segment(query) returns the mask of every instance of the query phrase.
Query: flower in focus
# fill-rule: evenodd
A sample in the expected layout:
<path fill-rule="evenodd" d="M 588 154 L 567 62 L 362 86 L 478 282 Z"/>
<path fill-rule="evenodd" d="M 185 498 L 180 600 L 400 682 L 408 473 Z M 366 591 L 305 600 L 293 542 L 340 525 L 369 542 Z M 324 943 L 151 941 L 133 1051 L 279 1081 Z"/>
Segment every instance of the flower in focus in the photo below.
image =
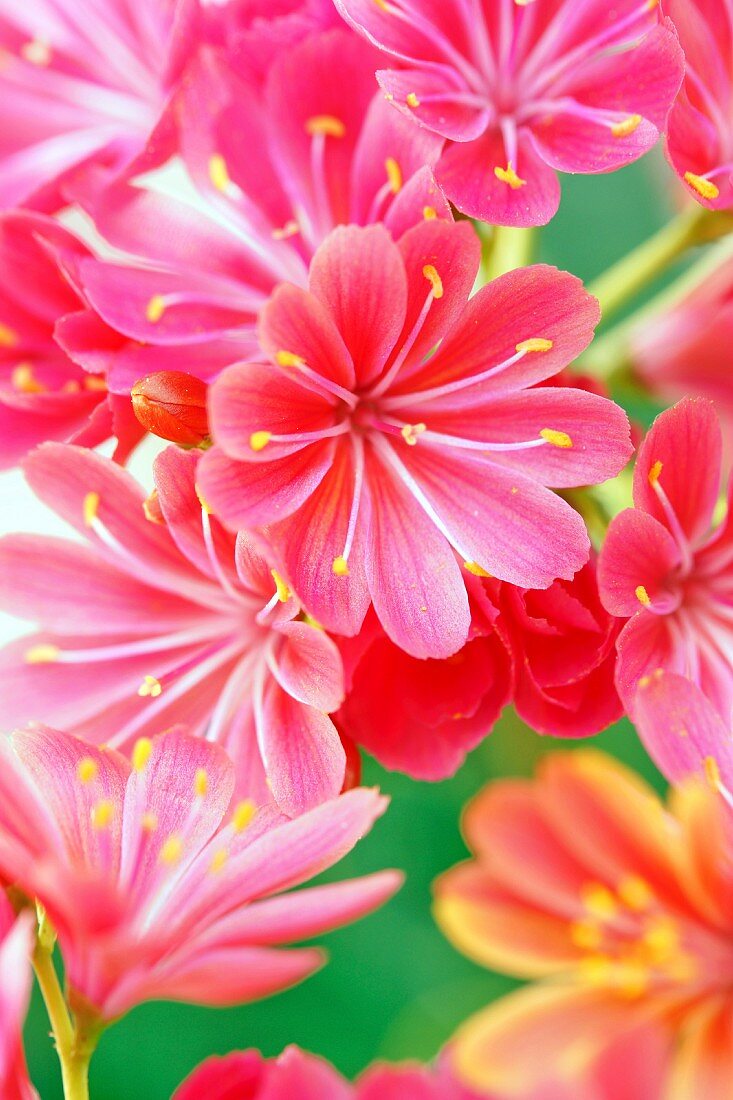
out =
<path fill-rule="evenodd" d="M 634 474 L 634 508 L 625 510 L 612 520 L 599 560 L 599 588 L 604 605 L 611 614 L 630 618 L 618 638 L 617 687 L 629 713 L 633 712 L 634 696 L 639 680 L 660 668 L 681 674 L 697 684 L 727 722 L 733 712 L 733 558 L 731 513 L 710 533 L 721 489 L 722 437 L 713 404 L 702 399 L 685 399 L 659 416 L 639 451 Z"/>
<path fill-rule="evenodd" d="M 244 801 L 234 804 L 235 769 L 221 747 L 175 730 L 137 743 L 130 762 L 112 749 L 97 749 L 69 735 L 35 725 L 0 741 L 0 875 L 28 896 L 40 900 L 58 934 L 72 1008 L 90 1010 L 107 1022 L 148 999 L 168 999 L 224 1006 L 268 995 L 306 977 L 323 962 L 318 949 L 278 950 L 278 945 L 313 936 L 369 913 L 393 893 L 400 879 L 394 872 L 284 894 L 342 859 L 385 809 L 385 800 L 374 790 L 355 789 L 290 822 L 270 807 Z"/>
<path fill-rule="evenodd" d="M 656 0 L 625 0 L 612 6 L 600 0 L 580 4 L 555 0 L 503 1 L 453 0 L 416 9 L 404 0 L 335 0 L 338 9 L 352 26 L 398 61 L 400 67 L 376 73 L 381 85 L 393 105 L 424 128 L 447 140 L 435 173 L 439 183 L 460 211 L 495 224 L 526 226 L 546 224 L 558 209 L 560 193 L 556 172 L 608 173 L 639 157 L 655 145 L 683 76 L 683 57 L 673 30 L 662 22 Z"/>
<path fill-rule="evenodd" d="M 474 857 L 437 880 L 435 912 L 441 928 L 458 948 L 483 965 L 524 978 L 544 979 L 493 1004 L 460 1027 L 450 1046 L 455 1071 L 470 1085 L 508 1097 L 523 1097 L 549 1076 L 583 1075 L 648 1024 L 662 1029 L 667 1042 L 655 1054 L 663 1061 L 645 1095 L 667 1100 L 724 1100 L 733 1072 L 731 969 L 733 962 L 733 921 L 730 904 L 733 875 L 728 808 L 718 788 L 693 780 L 671 794 L 667 809 L 645 783 L 615 760 L 595 751 L 546 756 L 535 780 L 503 780 L 492 783 L 468 806 L 463 827 Z M 616 1060 L 615 1081 L 628 1080 Z"/>
<path fill-rule="evenodd" d="M 344 777 L 346 755 L 328 713 L 339 708 L 343 695 L 343 670 L 337 647 L 325 633 L 302 618 L 298 601 L 245 532 L 230 536 L 196 495 L 199 453 L 169 448 L 155 461 L 156 492 L 149 498 L 131 476 L 108 460 L 80 449 L 49 444 L 25 460 L 26 477 L 37 496 L 81 534 L 86 542 L 13 534 L 0 541 L 0 601 L 5 610 L 40 622 L 42 632 L 9 644 L 0 658 L 0 723 L 6 730 L 30 720 L 53 721 L 94 742 L 128 749 L 135 740 L 181 721 L 193 733 L 223 744 L 236 764 L 239 784 L 263 801 L 272 793 L 282 810 L 293 815 L 339 793 Z"/>
<path fill-rule="evenodd" d="M 237 526 L 265 527 L 277 560 L 308 611 L 328 628 L 350 636 L 359 631 L 370 602 L 390 639 L 413 656 L 445 658 L 465 645 L 471 624 L 464 570 L 528 587 L 548 587 L 557 576 L 571 577 L 588 559 L 589 541 L 581 516 L 548 488 L 585 485 L 610 478 L 622 468 L 631 453 L 627 415 L 610 401 L 579 390 L 535 386 L 564 367 L 590 343 L 598 316 L 597 303 L 573 276 L 542 265 L 510 272 L 468 299 L 478 270 L 480 245 L 471 226 L 432 220 L 409 229 L 396 244 L 383 226 L 337 228 L 313 257 L 308 291 L 288 283 L 278 288 L 260 315 L 260 342 L 269 362 L 234 365 L 217 380 L 210 393 L 210 423 L 216 446 L 201 461 L 202 492 L 225 522 Z"/>
<path fill-rule="evenodd" d="M 31 992 L 31 972 L 30 961 L 33 944 L 33 925 L 29 914 L 23 914 L 16 918 L 6 896 L 0 892 L 0 1014 L 0 1094 L 4 1100 L 37 1100 L 37 1096 L 28 1079 L 22 1043 L 22 1030 Z"/>
<path fill-rule="evenodd" d="M 705 0 L 664 0 L 664 10 L 673 20 L 685 57 L 685 79 L 668 119 L 667 147 L 668 157 L 678 175 L 697 202 L 710 209 L 730 209 L 733 204 L 733 11 L 727 3 L 710 3 Z"/>

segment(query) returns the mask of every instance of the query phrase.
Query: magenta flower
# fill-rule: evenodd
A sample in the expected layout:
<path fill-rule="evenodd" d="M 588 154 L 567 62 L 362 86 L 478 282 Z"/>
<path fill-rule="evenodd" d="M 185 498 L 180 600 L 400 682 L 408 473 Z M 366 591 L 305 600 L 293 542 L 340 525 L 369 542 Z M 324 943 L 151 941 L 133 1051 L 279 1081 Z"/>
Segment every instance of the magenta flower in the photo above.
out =
<path fill-rule="evenodd" d="M 712 403 L 699 399 L 685 399 L 659 416 L 640 449 L 634 475 L 634 508 L 625 510 L 612 521 L 599 561 L 599 588 L 604 605 L 611 614 L 631 618 L 618 637 L 617 687 L 628 711 L 633 711 L 635 692 L 640 679 L 660 668 L 678 673 L 697 684 L 726 721 L 733 712 L 733 547 L 731 543 L 731 513 L 711 534 L 711 527 L 721 488 L 721 433 Z"/>
<path fill-rule="evenodd" d="M 223 1005 L 259 998 L 303 979 L 322 963 L 322 952 L 312 948 L 283 952 L 277 945 L 311 937 L 366 914 L 392 895 L 400 879 L 394 871 L 300 891 L 289 897 L 284 893 L 338 862 L 368 830 L 387 804 L 375 790 L 357 789 L 289 821 L 272 809 L 246 800 L 233 806 L 235 767 L 220 747 L 174 730 L 136 744 L 131 763 L 112 749 L 98 749 L 66 734 L 38 726 L 17 732 L 0 743 L 0 875 L 43 904 L 58 934 L 72 1006 L 90 1008 L 108 1021 L 150 998 Z"/>
<path fill-rule="evenodd" d="M 0 1094 L 4 1100 L 37 1100 L 37 1095 L 28 1078 L 23 1051 L 22 1031 L 31 991 L 31 971 L 30 960 L 33 947 L 33 921 L 28 913 L 16 918 L 4 894 L 0 891 L 0 1018 Z"/>
<path fill-rule="evenodd" d="M 233 66 L 207 52 L 190 66 L 171 110 L 183 159 L 197 189 L 197 205 L 173 196 L 120 183 L 87 205 L 101 235 L 132 258 L 118 263 L 90 260 L 80 265 L 79 277 L 91 305 L 101 318 L 133 343 L 120 354 L 96 338 L 95 318 L 64 339 L 68 351 L 82 364 L 98 370 L 100 361 L 110 366 L 116 392 L 128 392 L 141 376 L 155 370 L 181 370 L 209 381 L 230 363 L 257 355 L 255 325 L 258 312 L 277 285 L 285 280 L 306 286 L 310 258 L 335 224 L 383 221 L 396 237 L 425 217 L 450 217 L 449 205 L 435 183 L 430 167 L 440 154 L 440 139 L 417 129 L 390 109 L 374 86 L 375 52 L 343 28 L 308 38 L 281 57 L 272 67 L 264 90 L 250 87 L 245 66 Z M 143 367 L 139 343 L 149 358 Z"/>
<path fill-rule="evenodd" d="M 733 10 L 727 3 L 710 3 L 705 0 L 664 0 L 664 9 L 674 22 L 685 57 L 685 80 L 669 116 L 667 140 L 668 157 L 679 177 L 696 200 L 708 209 L 730 209 L 733 205 Z"/>
<path fill-rule="evenodd" d="M 292 816 L 338 794 L 344 779 L 345 755 L 338 735 L 326 712 L 337 710 L 343 698 L 343 670 L 336 646 L 324 632 L 302 620 L 298 602 L 244 531 L 234 538 L 207 511 L 195 493 L 199 453 L 168 448 L 155 462 L 156 493 L 150 499 L 132 477 L 108 460 L 84 450 L 49 443 L 26 460 L 26 477 L 39 498 L 84 536 L 86 543 L 14 534 L 0 541 L 0 602 L 7 611 L 39 621 L 42 631 L 5 647 L 0 664 L 0 725 L 6 729 L 30 720 L 53 721 L 94 742 L 121 748 L 176 723 L 225 746 L 236 763 L 239 785 L 262 802 L 269 797 L 266 779 L 280 808 Z"/>
<path fill-rule="evenodd" d="M 216 446 L 201 463 L 202 492 L 225 521 L 235 526 L 265 526 L 278 563 L 307 609 L 329 629 L 351 636 L 359 631 L 371 600 L 388 637 L 413 656 L 443 658 L 457 652 L 468 638 L 470 614 L 463 568 L 527 587 L 546 587 L 559 575 L 569 579 L 586 561 L 590 546 L 581 516 L 547 488 L 594 483 L 617 474 L 630 455 L 627 418 L 613 403 L 583 391 L 534 385 L 556 373 L 588 345 L 598 318 L 598 305 L 574 277 L 543 265 L 512 272 L 469 298 L 479 264 L 479 244 L 471 226 L 430 220 L 406 232 L 397 245 L 383 226 L 335 229 L 314 256 L 308 290 L 286 284 L 278 289 L 261 313 L 260 340 L 270 363 L 233 365 L 215 384 L 210 394 L 210 422 Z"/>
<path fill-rule="evenodd" d="M 336 6 L 352 26 L 394 58 L 399 66 L 376 73 L 380 83 L 392 103 L 424 128 L 447 141 L 435 175 L 448 196 L 464 213 L 497 224 L 523 226 L 546 224 L 558 209 L 560 193 L 556 172 L 607 173 L 639 157 L 655 145 L 683 76 L 683 58 L 673 30 L 662 23 L 656 0 L 622 0 L 611 7 L 603 0 L 487 0 L 455 0 L 419 5 L 402 0 L 335 0 Z"/>

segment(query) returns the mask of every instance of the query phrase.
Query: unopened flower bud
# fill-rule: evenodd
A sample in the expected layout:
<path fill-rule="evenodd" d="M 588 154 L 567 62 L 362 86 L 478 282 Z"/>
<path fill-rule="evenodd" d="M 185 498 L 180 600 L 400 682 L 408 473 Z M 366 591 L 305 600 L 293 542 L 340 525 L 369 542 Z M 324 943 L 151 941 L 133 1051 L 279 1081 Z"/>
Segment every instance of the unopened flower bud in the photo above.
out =
<path fill-rule="evenodd" d="M 207 397 L 207 384 L 195 377 L 182 372 L 162 371 L 148 375 L 135 384 L 131 393 L 133 409 L 138 420 L 149 432 L 161 438 L 189 447 L 197 446 L 208 439 L 209 433 L 206 405 Z"/>

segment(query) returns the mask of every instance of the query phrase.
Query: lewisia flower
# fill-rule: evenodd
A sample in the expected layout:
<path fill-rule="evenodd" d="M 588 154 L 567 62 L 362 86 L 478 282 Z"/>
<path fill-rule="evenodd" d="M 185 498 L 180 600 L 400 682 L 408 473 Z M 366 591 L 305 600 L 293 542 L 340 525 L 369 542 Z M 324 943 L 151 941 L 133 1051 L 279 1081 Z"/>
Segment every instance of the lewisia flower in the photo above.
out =
<path fill-rule="evenodd" d="M 664 10 L 673 20 L 685 57 L 685 80 L 668 119 L 667 154 L 676 172 L 696 200 L 708 209 L 730 209 L 733 204 L 733 12 L 727 3 L 710 3 L 705 0 L 664 0 Z"/>
<path fill-rule="evenodd" d="M 662 23 L 656 0 L 624 0 L 611 6 L 602 0 L 581 3 L 559 0 L 451 0 L 419 6 L 402 0 L 335 0 L 336 6 L 351 25 L 393 57 L 399 65 L 376 73 L 381 85 L 395 107 L 447 141 L 435 175 L 448 196 L 465 213 L 496 224 L 523 226 L 546 224 L 558 209 L 560 194 L 556 171 L 589 173 L 608 172 L 638 158 L 656 143 L 683 75 L 683 59 L 674 31 Z"/>
<path fill-rule="evenodd" d="M 0 1094 L 4 1100 L 37 1100 L 37 1096 L 28 1079 L 22 1043 L 22 1029 L 30 997 L 31 983 L 30 959 L 33 945 L 33 930 L 30 915 L 26 913 L 16 918 L 5 895 L 0 892 L 0 974 L 2 978 L 0 985 Z"/>
<path fill-rule="evenodd" d="M 274 62 L 263 91 L 249 86 L 247 65 L 207 51 L 190 64 L 170 111 L 181 157 L 196 189 L 186 202 L 186 188 L 178 187 L 175 194 L 120 183 L 86 204 L 100 234 L 128 257 L 115 263 L 91 259 L 80 265 L 79 278 L 91 305 L 102 319 L 133 342 L 122 358 L 96 338 L 94 317 L 89 315 L 89 332 L 81 324 L 65 345 L 74 358 L 93 369 L 100 360 L 111 366 L 117 386 L 129 390 L 144 373 L 174 368 L 210 381 L 228 364 L 258 354 L 255 332 L 256 315 L 276 286 L 284 280 L 306 286 L 310 259 L 323 238 L 338 224 L 382 221 L 396 237 L 424 218 L 450 217 L 449 205 L 437 187 L 429 166 L 437 161 L 441 142 L 391 111 L 374 85 L 375 53 L 359 39 L 343 29 L 309 37 Z M 137 343 L 158 360 L 141 366 Z"/>
<path fill-rule="evenodd" d="M 139 154 L 154 129 L 191 43 L 198 4 L 189 0 L 92 0 L 37 0 L 29 4 L 6 0 L 0 5 L 0 44 L 4 56 L 0 78 L 0 206 L 10 206 L 30 201 L 52 206 L 63 205 L 62 188 L 64 180 L 74 169 L 102 164 L 115 170 L 124 168 Z"/>
<path fill-rule="evenodd" d="M 277 945 L 310 937 L 367 914 L 392 894 L 399 879 L 393 872 L 284 894 L 342 859 L 385 809 L 385 801 L 375 790 L 355 789 L 290 822 L 270 807 L 246 800 L 234 805 L 235 767 L 220 747 L 176 730 L 136 743 L 131 762 L 113 750 L 95 748 L 67 734 L 38 726 L 17 732 L 0 743 L 0 875 L 29 897 L 39 899 L 58 934 L 72 1008 L 109 1021 L 146 999 L 168 999 L 222 1005 L 246 1001 L 272 993 L 308 976 L 323 960 L 318 949 L 278 950 Z"/>
<path fill-rule="evenodd" d="M 666 809 L 645 783 L 614 760 L 594 751 L 546 756 L 535 780 L 504 780 L 493 783 L 468 807 L 463 826 L 475 858 L 442 876 L 436 886 L 436 917 L 453 944 L 484 965 L 524 978 L 544 979 L 488 1007 L 461 1027 L 451 1042 L 454 1068 L 472 1087 L 520 1098 L 549 1075 L 578 1075 L 648 1024 L 663 1029 L 667 1044 L 654 1044 L 661 1064 L 644 1095 L 665 1100 L 725 1100 L 733 1070 L 731 967 L 733 963 L 733 921 L 730 905 L 733 874 L 725 803 L 717 788 L 695 781 L 674 792 Z M 628 1063 L 620 1079 L 627 1081 Z"/>
<path fill-rule="evenodd" d="M 326 712 L 338 709 L 343 697 L 343 672 L 338 650 L 326 634 L 302 618 L 298 602 L 278 573 L 272 570 L 249 534 L 229 535 L 201 502 L 196 490 L 199 453 L 170 448 L 155 460 L 156 492 L 149 498 L 131 476 L 107 459 L 81 449 L 49 444 L 26 460 L 25 473 L 35 494 L 82 535 L 86 544 L 39 536 L 11 535 L 0 541 L 0 601 L 5 610 L 39 621 L 42 631 L 6 646 L 0 664 L 0 725 L 7 729 L 30 720 L 54 721 L 94 742 L 122 748 L 180 721 L 197 734 L 224 745 L 237 766 L 240 785 L 263 801 L 269 797 L 265 777 L 279 806 L 291 816 L 339 793 L 344 779 L 345 757 L 339 737 Z"/>
<path fill-rule="evenodd" d="M 603 603 L 611 614 L 630 618 L 618 639 L 617 687 L 628 710 L 633 710 L 634 696 L 639 680 L 660 667 L 678 673 L 697 683 L 726 721 L 733 712 L 733 553 L 729 515 L 711 534 L 711 527 L 721 488 L 721 434 L 712 402 L 687 398 L 659 416 L 639 451 L 634 476 L 634 508 L 625 510 L 612 520 L 599 561 L 599 585 Z"/>
<path fill-rule="evenodd" d="M 204 494 L 226 523 L 236 526 L 264 526 L 280 567 L 309 611 L 329 629 L 351 636 L 359 631 L 371 599 L 388 637 L 413 656 L 443 658 L 455 653 L 467 640 L 471 620 L 464 573 L 493 576 L 526 587 L 548 587 L 557 576 L 571 577 L 586 562 L 590 546 L 581 516 L 547 488 L 594 483 L 617 474 L 630 455 L 627 417 L 613 402 L 579 390 L 535 386 L 553 375 L 587 347 L 598 319 L 598 305 L 574 276 L 540 265 L 509 273 L 468 300 L 478 270 L 480 247 L 472 226 L 431 220 L 409 229 L 396 244 L 384 226 L 337 228 L 313 257 L 308 291 L 291 284 L 281 285 L 261 312 L 260 341 L 269 362 L 234 365 L 212 386 L 209 421 L 216 446 L 203 457 L 200 476 Z"/>

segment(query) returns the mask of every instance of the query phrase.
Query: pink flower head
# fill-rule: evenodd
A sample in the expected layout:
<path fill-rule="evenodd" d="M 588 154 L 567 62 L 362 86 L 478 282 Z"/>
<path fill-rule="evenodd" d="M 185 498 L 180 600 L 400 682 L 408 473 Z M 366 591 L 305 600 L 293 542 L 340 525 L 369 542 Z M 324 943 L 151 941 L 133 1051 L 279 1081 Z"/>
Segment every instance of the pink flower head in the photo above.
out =
<path fill-rule="evenodd" d="M 22 1030 L 31 992 L 31 971 L 30 960 L 33 947 L 33 923 L 30 914 L 25 913 L 16 918 L 5 895 L 0 890 L 0 1094 L 4 1100 L 37 1100 L 37 1096 L 28 1079 L 22 1043 Z"/>
<path fill-rule="evenodd" d="M 707 784 L 694 781 L 673 792 L 666 808 L 647 785 L 613 758 L 587 750 L 546 756 L 534 780 L 509 779 L 492 783 L 469 806 L 462 825 L 474 857 L 443 875 L 437 882 L 435 913 L 440 926 L 458 948 L 483 965 L 536 982 L 488 1006 L 460 1026 L 449 1047 L 454 1070 L 469 1086 L 512 1100 L 546 1095 L 539 1086 L 552 1079 L 570 1084 L 589 1073 L 596 1089 L 547 1092 L 561 1100 L 625 1097 L 724 1100 L 733 1072 L 733 998 L 730 981 L 733 947 L 731 835 L 723 798 Z"/>
<path fill-rule="evenodd" d="M 733 207 L 733 8 L 726 2 L 719 3 L 708 0 L 664 0 L 664 9 L 674 22 L 685 57 L 685 80 L 669 116 L 667 139 L 667 152 L 673 168 L 697 202 L 710 209 L 728 209 Z"/>
<path fill-rule="evenodd" d="M 29 202 L 61 206 L 63 180 L 76 168 L 102 164 L 116 171 L 125 167 L 142 151 L 159 118 L 193 36 L 199 0 L 105 0 L 104 5 L 91 0 L 35 0 L 31 3 L 2 0 L 0 7 L 0 43 L 4 59 L 0 76 L 0 207 Z"/>
<path fill-rule="evenodd" d="M 625 510 L 612 521 L 599 560 L 599 583 L 602 600 L 609 613 L 629 619 L 618 639 L 617 688 L 629 712 L 633 710 L 635 691 L 640 679 L 661 668 L 678 673 L 697 683 L 726 722 L 733 712 L 733 576 L 732 515 L 730 509 L 725 520 L 710 533 L 721 488 L 721 434 L 712 402 L 687 398 L 662 414 L 656 421 L 639 451 L 634 476 L 634 508 Z"/>
<path fill-rule="evenodd" d="M 306 286 L 310 259 L 325 236 L 339 223 L 384 222 L 396 238 L 422 218 L 450 218 L 449 206 L 436 185 L 430 168 L 440 152 L 440 139 L 417 129 L 390 109 L 374 86 L 375 52 L 343 28 L 310 37 L 283 55 L 272 67 L 263 91 L 247 85 L 242 65 L 206 51 L 189 68 L 171 108 L 180 142 L 179 152 L 196 187 L 196 204 L 156 191 L 119 183 L 87 203 L 99 233 L 130 258 L 116 263 L 88 260 L 78 274 L 92 307 L 102 319 L 134 343 L 120 356 L 82 329 L 68 337 L 67 349 L 83 365 L 111 362 L 116 392 L 128 392 L 143 373 L 174 368 L 210 381 L 229 363 L 258 354 L 255 327 L 258 312 L 279 282 L 287 281 Z M 141 363 L 140 343 L 155 362 Z"/>
<path fill-rule="evenodd" d="M 393 894 L 400 878 L 394 872 L 284 894 L 342 859 L 385 809 L 385 800 L 374 790 L 356 789 L 291 821 L 270 808 L 247 800 L 233 805 L 235 767 L 220 747 L 175 730 L 137 743 L 130 762 L 112 749 L 98 749 L 66 734 L 35 725 L 0 742 L 0 875 L 43 905 L 57 931 L 72 1005 L 85 1006 L 109 1021 L 144 1000 L 165 999 L 223 1005 L 254 999 L 277 991 L 309 975 L 322 961 L 321 951 L 311 948 L 282 952 L 277 946 L 316 935 L 366 914 Z"/>
<path fill-rule="evenodd" d="M 656 143 L 683 75 L 682 54 L 673 31 L 663 23 L 655 0 L 625 0 L 610 6 L 603 0 L 439 0 L 419 5 L 402 0 L 335 0 L 336 6 L 351 25 L 393 57 L 399 66 L 376 74 L 391 103 L 422 127 L 446 140 L 435 175 L 448 196 L 464 213 L 497 224 L 524 226 L 546 224 L 558 209 L 560 194 L 556 171 L 589 173 L 608 172 L 638 158 Z"/>
<path fill-rule="evenodd" d="M 236 763 L 240 786 L 265 801 L 269 789 L 282 810 L 292 816 L 338 794 L 344 779 L 345 755 L 338 735 L 326 712 L 337 710 L 343 698 L 343 672 L 337 648 L 325 633 L 303 619 L 297 599 L 263 557 L 249 534 L 229 535 L 196 496 L 199 453 L 169 448 L 155 461 L 156 492 L 150 499 L 130 475 L 108 460 L 84 450 L 49 443 L 26 460 L 25 475 L 36 494 L 84 537 L 85 542 L 12 534 L 0 542 L 0 600 L 4 609 L 39 622 L 43 631 L 7 646 L 0 661 L 0 724 L 7 729 L 30 720 L 55 721 L 91 741 L 121 748 L 176 723 L 225 746 Z"/>
<path fill-rule="evenodd" d="M 335 229 L 313 257 L 308 290 L 289 284 L 279 287 L 261 313 L 260 340 L 269 363 L 233 365 L 213 386 L 210 396 L 211 431 L 217 446 L 204 456 L 200 478 L 205 496 L 226 522 L 236 526 L 264 526 L 281 568 L 310 613 L 328 628 L 347 635 L 358 633 L 371 600 L 389 638 L 413 656 L 443 658 L 455 653 L 468 639 L 470 615 L 464 570 L 528 587 L 546 587 L 558 576 L 569 578 L 587 561 L 589 544 L 581 517 L 548 488 L 594 483 L 617 474 L 630 455 L 627 418 L 612 402 L 578 390 L 535 386 L 558 371 L 588 346 L 598 317 L 598 305 L 573 276 L 542 265 L 512 272 L 469 297 L 479 265 L 479 242 L 471 226 L 432 220 L 413 227 L 396 244 L 383 226 Z"/>

